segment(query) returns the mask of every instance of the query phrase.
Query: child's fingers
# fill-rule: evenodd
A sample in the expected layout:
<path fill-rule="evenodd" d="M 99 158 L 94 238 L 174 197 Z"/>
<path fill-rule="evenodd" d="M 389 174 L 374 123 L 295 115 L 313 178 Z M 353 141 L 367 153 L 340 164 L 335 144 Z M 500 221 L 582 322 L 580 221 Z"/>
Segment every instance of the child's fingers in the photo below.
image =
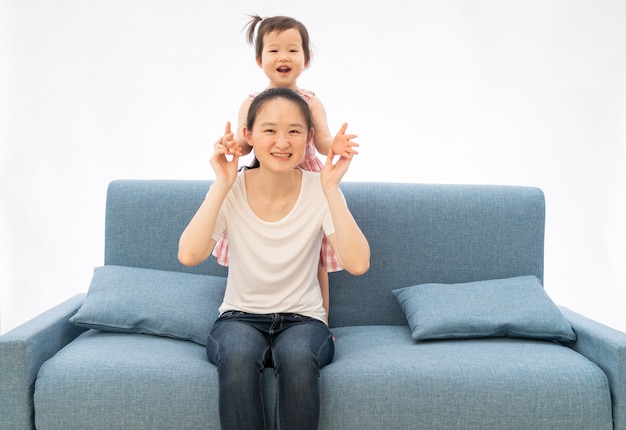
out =
<path fill-rule="evenodd" d="M 214 146 L 216 150 L 221 146 L 226 147 L 230 146 L 228 142 L 232 140 L 233 140 L 233 136 L 234 136 L 231 131 L 231 125 L 230 121 L 227 121 L 226 124 L 225 128 L 224 133 L 222 137 L 218 138 Z"/>
<path fill-rule="evenodd" d="M 231 123 L 227 122 L 225 127 L 224 134 L 221 138 L 219 138 L 215 144 L 215 151 L 219 151 L 225 154 L 241 156 L 241 151 L 239 147 L 236 143 L 233 133 L 231 131 Z"/>
<path fill-rule="evenodd" d="M 236 144 L 237 143 L 233 141 L 229 143 L 227 148 L 229 154 L 237 156 L 241 156 L 242 155 L 241 152 L 240 147 Z"/>

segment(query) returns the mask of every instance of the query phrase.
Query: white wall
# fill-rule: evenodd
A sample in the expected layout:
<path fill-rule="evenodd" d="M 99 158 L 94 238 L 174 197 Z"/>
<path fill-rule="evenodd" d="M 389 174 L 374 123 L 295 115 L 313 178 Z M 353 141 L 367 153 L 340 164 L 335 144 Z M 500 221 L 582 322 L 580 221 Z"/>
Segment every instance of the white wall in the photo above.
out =
<path fill-rule="evenodd" d="M 3 333 L 72 295 L 87 290 L 93 267 L 103 263 L 104 200 L 107 182 L 119 178 L 212 178 L 208 158 L 226 120 L 236 121 L 238 105 L 248 93 L 262 89 L 266 82 L 241 31 L 248 13 L 293 15 L 308 25 L 316 50 L 312 66 L 302 77 L 299 85 L 315 90 L 326 106 L 333 131 L 345 120 L 359 136 L 361 151 L 346 179 L 414 182 L 516 184 L 542 187 L 547 199 L 545 287 L 554 301 L 626 332 L 626 201 L 626 3 L 620 0 L 575 1 L 499 1 L 477 0 L 386 1 L 373 8 L 357 1 L 277 2 L 232 2 L 156 0 L 0 0 L 0 241 L 1 329 Z"/>

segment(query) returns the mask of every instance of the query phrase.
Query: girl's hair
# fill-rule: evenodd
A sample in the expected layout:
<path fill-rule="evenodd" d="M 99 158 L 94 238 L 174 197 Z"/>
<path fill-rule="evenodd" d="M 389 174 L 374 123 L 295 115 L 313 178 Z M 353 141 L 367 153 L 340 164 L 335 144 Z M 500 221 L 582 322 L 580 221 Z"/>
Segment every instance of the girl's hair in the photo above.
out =
<path fill-rule="evenodd" d="M 308 104 L 303 97 L 291 89 L 286 87 L 269 88 L 257 95 L 252 101 L 247 114 L 246 124 L 248 129 L 252 130 L 258 114 L 268 102 L 282 98 L 293 103 L 297 107 L 304 118 L 307 128 L 307 132 L 313 128 L 313 124 L 311 112 Z M 256 157 L 248 168 L 254 168 L 259 167 L 259 163 Z"/>
<path fill-rule="evenodd" d="M 264 36 L 273 32 L 282 32 L 291 29 L 296 29 L 300 34 L 302 41 L 302 46 L 306 65 L 310 62 L 311 56 L 310 41 L 307 29 L 301 22 L 293 18 L 285 16 L 276 16 L 267 18 L 263 18 L 258 15 L 249 15 L 251 19 L 244 28 L 247 28 L 247 40 L 249 44 L 255 46 L 255 54 L 258 61 L 262 56 Z"/>

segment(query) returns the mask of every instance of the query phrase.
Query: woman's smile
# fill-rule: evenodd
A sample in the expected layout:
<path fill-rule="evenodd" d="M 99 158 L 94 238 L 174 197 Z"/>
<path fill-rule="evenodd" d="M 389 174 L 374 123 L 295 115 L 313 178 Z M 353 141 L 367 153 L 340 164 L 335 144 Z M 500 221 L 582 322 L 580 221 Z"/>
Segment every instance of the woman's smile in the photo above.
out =
<path fill-rule="evenodd" d="M 292 153 L 275 152 L 271 152 L 271 155 L 277 158 L 282 158 L 287 159 L 291 157 L 292 155 Z"/>

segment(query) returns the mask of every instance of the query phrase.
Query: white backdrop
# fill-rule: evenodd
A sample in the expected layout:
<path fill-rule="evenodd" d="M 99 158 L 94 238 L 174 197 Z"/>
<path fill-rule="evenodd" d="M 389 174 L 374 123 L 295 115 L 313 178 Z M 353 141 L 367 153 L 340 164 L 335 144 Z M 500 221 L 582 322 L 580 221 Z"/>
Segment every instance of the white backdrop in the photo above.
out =
<path fill-rule="evenodd" d="M 5 332 L 76 293 L 87 291 L 93 268 L 103 263 L 104 200 L 108 181 L 120 178 L 213 178 L 207 159 L 227 120 L 235 121 L 239 104 L 248 93 L 262 89 L 267 84 L 241 31 L 248 13 L 292 15 L 307 24 L 316 50 L 312 65 L 299 80 L 300 86 L 314 90 L 325 104 L 333 132 L 346 120 L 362 146 L 346 180 L 530 185 L 543 188 L 547 201 L 545 288 L 554 301 L 626 332 L 626 271 L 626 3 L 621 0 L 571 1 L 534 0 L 502 1 L 475 0 L 385 1 L 369 7 L 357 0 L 304 2 L 137 0 L 0 0 L 0 286 L 1 332 Z"/>

